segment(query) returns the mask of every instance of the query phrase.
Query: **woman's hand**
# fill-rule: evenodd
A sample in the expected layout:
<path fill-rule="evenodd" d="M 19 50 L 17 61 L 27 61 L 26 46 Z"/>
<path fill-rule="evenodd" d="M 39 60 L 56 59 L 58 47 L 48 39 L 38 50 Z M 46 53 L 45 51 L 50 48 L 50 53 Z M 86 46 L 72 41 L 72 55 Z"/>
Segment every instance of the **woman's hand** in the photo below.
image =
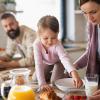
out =
<path fill-rule="evenodd" d="M 94 92 L 92 96 L 88 97 L 88 100 L 100 100 L 100 89 L 98 90 L 95 92 Z"/>

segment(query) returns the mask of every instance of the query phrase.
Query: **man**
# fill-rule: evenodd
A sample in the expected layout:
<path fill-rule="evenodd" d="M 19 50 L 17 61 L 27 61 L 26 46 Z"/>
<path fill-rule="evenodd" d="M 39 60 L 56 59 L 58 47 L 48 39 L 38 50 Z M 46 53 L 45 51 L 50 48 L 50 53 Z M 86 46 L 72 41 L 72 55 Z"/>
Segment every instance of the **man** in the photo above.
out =
<path fill-rule="evenodd" d="M 33 49 L 32 45 L 36 37 L 35 31 L 34 31 L 31 29 L 27 27 L 22 25 L 23 26 L 19 26 L 19 24 L 14 15 L 10 13 L 4 13 L 1 17 L 1 23 L 7 35 L 7 46 L 5 51 L 0 57 L 0 67 L 1 71 L 3 69 L 13 68 L 24 67 L 28 67 L 33 65 L 34 64 Z M 16 53 L 16 52 L 21 54 L 21 58 L 16 60 L 17 59 L 13 59 L 13 57 Z"/>

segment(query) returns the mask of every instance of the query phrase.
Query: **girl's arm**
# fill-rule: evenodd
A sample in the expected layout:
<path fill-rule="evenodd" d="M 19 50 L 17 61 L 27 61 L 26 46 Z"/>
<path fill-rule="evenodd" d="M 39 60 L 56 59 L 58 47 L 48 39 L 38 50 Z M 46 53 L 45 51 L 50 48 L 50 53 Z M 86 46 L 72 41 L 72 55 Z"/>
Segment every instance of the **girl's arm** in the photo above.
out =
<path fill-rule="evenodd" d="M 71 63 L 71 59 L 68 54 L 64 49 L 63 45 L 60 43 L 56 46 L 56 48 L 55 52 L 57 52 L 57 54 L 60 60 L 64 67 L 68 72 L 69 73 L 74 70 L 76 70 L 73 66 L 72 61 Z"/>
<path fill-rule="evenodd" d="M 73 65 L 69 57 L 67 52 L 65 52 L 63 47 L 60 43 L 57 47 L 57 53 L 59 57 L 59 58 L 66 70 L 67 70 L 74 80 L 74 83 L 77 88 L 79 88 L 83 83 L 78 74 L 76 71 L 76 70 Z"/>
<path fill-rule="evenodd" d="M 42 84 L 46 84 L 44 73 L 44 69 L 42 56 L 41 49 L 42 51 L 41 45 L 39 43 L 35 41 L 33 46 L 34 50 L 34 56 L 35 64 L 36 74 L 38 81 L 40 87 Z"/>

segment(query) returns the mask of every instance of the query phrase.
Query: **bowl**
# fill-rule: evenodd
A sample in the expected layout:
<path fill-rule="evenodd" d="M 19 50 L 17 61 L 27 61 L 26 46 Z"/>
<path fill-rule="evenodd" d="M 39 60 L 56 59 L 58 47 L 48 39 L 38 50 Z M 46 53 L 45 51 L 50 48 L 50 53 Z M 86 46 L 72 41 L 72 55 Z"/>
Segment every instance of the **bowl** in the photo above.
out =
<path fill-rule="evenodd" d="M 69 91 L 71 89 L 78 90 L 76 91 L 80 90 L 80 88 L 76 88 L 73 83 L 73 79 L 71 78 L 62 78 L 64 79 L 59 79 L 55 81 L 55 84 L 57 88 L 65 92 Z M 83 87 L 82 85 L 81 90 Z"/>

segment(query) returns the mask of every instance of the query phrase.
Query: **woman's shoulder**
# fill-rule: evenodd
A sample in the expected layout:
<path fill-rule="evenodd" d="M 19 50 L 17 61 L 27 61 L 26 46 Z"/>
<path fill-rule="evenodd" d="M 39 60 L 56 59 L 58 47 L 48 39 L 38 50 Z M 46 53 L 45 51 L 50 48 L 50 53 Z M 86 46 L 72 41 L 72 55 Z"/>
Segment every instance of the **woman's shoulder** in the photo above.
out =
<path fill-rule="evenodd" d="M 95 33 L 95 29 L 96 30 L 98 25 L 96 25 L 92 23 L 88 22 L 87 25 L 88 28 L 87 33 L 91 34 L 89 35 L 91 36 L 94 31 Z"/>
<path fill-rule="evenodd" d="M 90 22 L 87 23 L 88 28 L 93 29 L 99 25 L 96 25 Z"/>

